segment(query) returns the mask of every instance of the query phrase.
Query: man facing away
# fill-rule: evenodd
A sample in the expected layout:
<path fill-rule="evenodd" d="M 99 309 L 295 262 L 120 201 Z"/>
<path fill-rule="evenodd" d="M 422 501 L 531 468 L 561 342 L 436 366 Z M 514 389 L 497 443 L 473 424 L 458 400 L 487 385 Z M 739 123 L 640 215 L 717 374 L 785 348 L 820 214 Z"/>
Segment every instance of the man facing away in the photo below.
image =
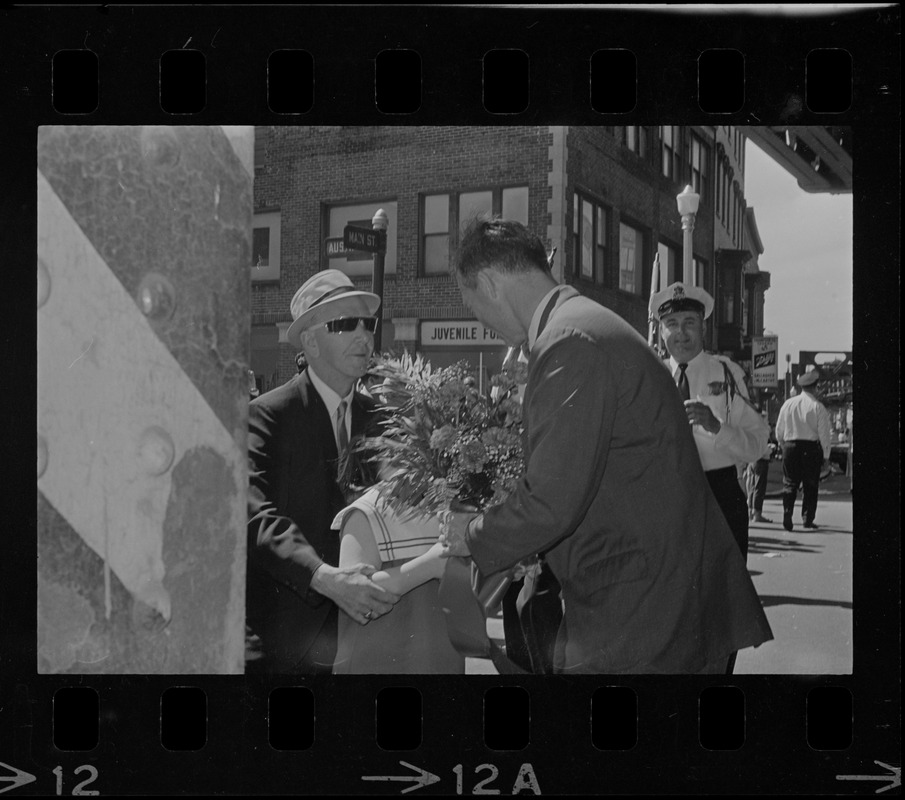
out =
<path fill-rule="evenodd" d="M 337 512 L 346 505 L 337 481 L 337 462 L 342 450 L 352 437 L 365 432 L 373 421 L 374 401 L 355 389 L 368 367 L 380 299 L 374 294 L 356 290 L 349 278 L 336 269 L 316 273 L 298 291 L 289 306 L 294 320 L 287 333 L 290 343 L 303 352 L 307 365 L 287 383 L 251 401 L 249 412 L 249 493 L 246 673 L 331 674 L 335 655 L 339 609 L 362 625 L 391 609 L 398 598 L 369 579 L 375 568 L 364 564 L 338 569 L 339 538 L 330 526 Z"/>
<path fill-rule="evenodd" d="M 704 352 L 706 321 L 713 309 L 713 298 L 701 288 L 677 282 L 650 297 L 649 314 L 659 321 L 661 338 L 669 354 L 667 364 L 683 399 L 688 421 L 692 426 L 695 443 L 709 484 L 743 555 L 747 555 L 749 512 L 746 496 L 739 482 L 739 465 L 758 461 L 768 448 L 769 426 L 749 401 L 743 369 L 727 358 Z"/>
<path fill-rule="evenodd" d="M 530 352 L 523 407 L 526 434 L 526 472 L 507 501 L 477 516 L 454 515 L 443 528 L 449 555 L 469 555 L 486 576 L 509 568 L 529 556 L 542 555 L 561 586 L 564 617 L 558 633 L 555 669 L 561 673 L 723 673 L 730 652 L 769 640 L 773 636 L 732 535 L 707 486 L 684 410 L 671 378 L 643 338 L 620 317 L 567 286 L 558 285 L 548 270 L 544 244 L 519 223 L 503 220 L 477 220 L 464 233 L 455 261 L 455 273 L 465 306 L 513 347 L 526 344 Z"/>
<path fill-rule="evenodd" d="M 809 370 L 797 379 L 800 393 L 787 399 L 780 409 L 775 430 L 776 439 L 782 449 L 783 459 L 783 525 L 786 531 L 793 531 L 793 514 L 798 488 L 802 486 L 802 512 L 803 528 L 814 529 L 818 527 L 814 522 L 816 512 L 820 474 L 823 462 L 829 458 L 831 449 L 831 431 L 829 415 L 825 407 L 817 399 L 815 394 L 820 374 L 815 370 Z"/>

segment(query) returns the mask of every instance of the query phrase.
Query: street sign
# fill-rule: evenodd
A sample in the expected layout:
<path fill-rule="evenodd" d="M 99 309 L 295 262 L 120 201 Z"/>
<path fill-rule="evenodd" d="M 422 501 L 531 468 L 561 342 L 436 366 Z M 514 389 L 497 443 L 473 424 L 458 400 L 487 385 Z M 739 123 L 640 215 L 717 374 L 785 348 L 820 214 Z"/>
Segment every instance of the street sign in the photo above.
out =
<path fill-rule="evenodd" d="M 752 386 L 757 387 L 765 387 L 774 388 L 777 384 L 778 378 L 777 363 L 778 337 L 774 336 L 752 337 Z"/>
<path fill-rule="evenodd" d="M 343 241 L 345 249 L 360 250 L 376 253 L 386 253 L 386 233 L 380 230 L 363 228 L 347 225 L 344 229 L 344 234 Z"/>
<path fill-rule="evenodd" d="M 326 248 L 326 254 L 328 258 L 333 258 L 348 257 L 351 252 L 358 252 L 347 250 L 343 237 L 330 237 L 325 240 Z"/>

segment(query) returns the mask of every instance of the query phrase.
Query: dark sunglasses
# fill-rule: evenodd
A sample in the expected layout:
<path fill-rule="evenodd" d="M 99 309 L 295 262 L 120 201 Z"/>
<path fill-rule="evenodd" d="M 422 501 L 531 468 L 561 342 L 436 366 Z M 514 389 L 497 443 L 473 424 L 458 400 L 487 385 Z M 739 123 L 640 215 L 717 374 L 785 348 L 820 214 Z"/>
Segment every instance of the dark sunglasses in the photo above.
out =
<path fill-rule="evenodd" d="M 327 321 L 324 325 L 328 332 L 337 334 L 348 333 L 356 331 L 360 323 L 361 323 L 366 331 L 373 334 L 376 331 L 378 320 L 377 316 L 352 316 L 350 317 L 341 317 Z"/>

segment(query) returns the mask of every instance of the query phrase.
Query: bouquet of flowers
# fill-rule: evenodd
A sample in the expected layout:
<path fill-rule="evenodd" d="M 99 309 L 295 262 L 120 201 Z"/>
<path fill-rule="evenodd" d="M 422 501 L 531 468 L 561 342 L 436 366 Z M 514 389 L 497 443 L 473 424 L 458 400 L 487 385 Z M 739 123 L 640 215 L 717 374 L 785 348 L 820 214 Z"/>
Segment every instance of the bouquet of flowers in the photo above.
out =
<path fill-rule="evenodd" d="M 371 391 L 381 400 L 388 415 L 382 435 L 364 440 L 361 446 L 384 465 L 389 476 L 381 483 L 381 496 L 398 514 L 430 515 L 462 506 L 482 511 L 503 501 L 512 491 L 523 470 L 521 405 L 512 395 L 519 382 L 524 381 L 524 364 L 513 364 L 491 379 L 492 392 L 480 394 L 465 361 L 434 370 L 424 359 L 406 353 L 400 358 L 381 357 L 370 373 L 378 382 Z"/>

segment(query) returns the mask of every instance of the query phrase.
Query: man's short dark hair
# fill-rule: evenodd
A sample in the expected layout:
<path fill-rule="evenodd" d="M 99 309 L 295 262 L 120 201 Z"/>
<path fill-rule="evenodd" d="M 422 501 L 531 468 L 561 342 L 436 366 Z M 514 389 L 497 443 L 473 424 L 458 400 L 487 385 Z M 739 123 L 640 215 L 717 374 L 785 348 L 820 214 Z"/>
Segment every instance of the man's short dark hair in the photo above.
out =
<path fill-rule="evenodd" d="M 455 254 L 454 269 L 465 286 L 472 288 L 476 285 L 476 276 L 483 269 L 494 267 L 505 272 L 527 272 L 535 269 L 544 272 L 549 272 L 548 260 L 545 246 L 541 239 L 519 222 L 498 218 L 478 217 L 466 226 Z"/>

